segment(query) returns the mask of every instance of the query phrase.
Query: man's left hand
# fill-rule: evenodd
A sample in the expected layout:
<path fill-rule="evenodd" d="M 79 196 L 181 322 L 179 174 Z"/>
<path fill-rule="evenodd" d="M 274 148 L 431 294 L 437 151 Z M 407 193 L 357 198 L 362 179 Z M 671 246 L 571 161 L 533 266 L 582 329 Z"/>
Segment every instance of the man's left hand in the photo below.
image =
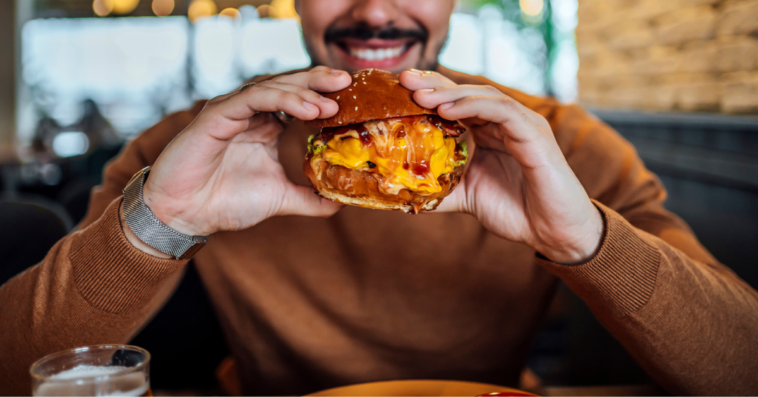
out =
<path fill-rule="evenodd" d="M 473 135 L 476 145 L 468 172 L 458 189 L 443 201 L 438 210 L 472 213 L 490 232 L 508 240 L 525 243 L 554 262 L 565 264 L 573 264 L 585 262 L 592 258 L 598 249 L 603 233 L 604 224 L 600 213 L 569 166 L 546 119 L 491 86 L 458 85 L 440 74 L 410 70 L 400 74 L 401 85 L 415 92 L 414 99 L 419 105 L 429 109 L 437 109 L 442 118 L 461 121 Z"/>

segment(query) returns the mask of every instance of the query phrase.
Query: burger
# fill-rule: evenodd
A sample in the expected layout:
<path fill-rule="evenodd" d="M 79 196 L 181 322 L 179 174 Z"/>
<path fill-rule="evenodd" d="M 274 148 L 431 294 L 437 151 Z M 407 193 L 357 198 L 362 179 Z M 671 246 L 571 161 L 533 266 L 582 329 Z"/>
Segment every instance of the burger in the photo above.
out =
<path fill-rule="evenodd" d="M 460 123 L 441 118 L 436 111 L 421 107 L 413 101 L 411 91 L 400 85 L 398 75 L 382 70 L 368 69 L 353 73 L 351 85 L 341 91 L 322 94 L 339 103 L 339 111 L 334 117 L 305 122 L 310 126 L 320 128 L 319 132 L 309 138 L 304 170 L 319 195 L 336 202 L 373 209 L 398 210 L 413 214 L 434 210 L 457 186 L 463 175 L 468 154 L 466 144 L 459 138 L 466 130 Z"/>

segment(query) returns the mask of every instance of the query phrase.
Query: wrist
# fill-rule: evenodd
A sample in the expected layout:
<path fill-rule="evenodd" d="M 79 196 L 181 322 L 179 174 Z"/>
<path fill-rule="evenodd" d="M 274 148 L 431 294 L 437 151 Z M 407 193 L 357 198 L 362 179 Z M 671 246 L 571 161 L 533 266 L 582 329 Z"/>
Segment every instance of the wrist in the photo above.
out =
<path fill-rule="evenodd" d="M 212 234 L 216 231 L 209 226 L 197 221 L 187 221 L 188 217 L 188 211 L 184 208 L 185 202 L 174 203 L 154 193 L 153 187 L 148 178 L 143 188 L 143 200 L 145 204 L 155 216 L 165 225 L 183 234 L 190 236 L 207 236 Z"/>
<path fill-rule="evenodd" d="M 601 212 L 593 204 L 590 216 L 583 229 L 584 231 L 576 234 L 581 237 L 569 244 L 565 244 L 559 247 L 542 249 L 537 251 L 553 262 L 567 266 L 578 265 L 589 261 L 596 256 L 600 248 L 605 232 L 605 222 Z"/>
<path fill-rule="evenodd" d="M 145 253 L 158 258 L 165 259 L 173 259 L 173 257 L 158 250 L 148 245 L 138 238 L 131 229 L 125 219 L 123 211 L 123 206 L 119 206 L 119 217 L 122 230 L 124 235 L 131 245 Z"/>

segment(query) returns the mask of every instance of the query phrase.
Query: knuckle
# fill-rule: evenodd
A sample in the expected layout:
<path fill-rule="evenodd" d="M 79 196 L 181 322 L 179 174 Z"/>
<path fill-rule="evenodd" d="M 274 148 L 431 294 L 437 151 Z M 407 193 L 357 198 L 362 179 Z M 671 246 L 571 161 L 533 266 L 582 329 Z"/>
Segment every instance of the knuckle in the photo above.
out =
<path fill-rule="evenodd" d="M 203 111 L 207 113 L 210 112 L 215 112 L 220 105 L 222 104 L 225 99 L 226 98 L 220 97 L 215 97 L 207 102 L 203 108 Z"/>
<path fill-rule="evenodd" d="M 552 129 L 548 120 L 544 117 L 540 115 L 538 119 L 541 126 L 546 129 Z"/>
<path fill-rule="evenodd" d="M 498 97 L 498 99 L 502 105 L 503 105 L 509 108 L 515 108 L 517 105 L 516 101 L 509 97 Z"/>
<path fill-rule="evenodd" d="M 300 96 L 297 95 L 293 93 L 284 91 L 279 91 L 280 99 L 283 102 L 295 102 L 299 100 L 300 100 Z"/>
<path fill-rule="evenodd" d="M 322 66 L 317 66 L 311 70 L 311 72 L 316 73 L 331 73 L 331 71 L 332 69 L 326 66 L 320 65 Z"/>
<path fill-rule="evenodd" d="M 488 92 L 495 94 L 502 94 L 500 90 L 495 87 L 491 85 L 486 85 L 485 88 Z"/>
<path fill-rule="evenodd" d="M 278 82 L 278 81 L 282 76 L 276 78 L 260 82 L 251 87 L 250 90 L 265 88 L 266 88 L 270 87 Z"/>

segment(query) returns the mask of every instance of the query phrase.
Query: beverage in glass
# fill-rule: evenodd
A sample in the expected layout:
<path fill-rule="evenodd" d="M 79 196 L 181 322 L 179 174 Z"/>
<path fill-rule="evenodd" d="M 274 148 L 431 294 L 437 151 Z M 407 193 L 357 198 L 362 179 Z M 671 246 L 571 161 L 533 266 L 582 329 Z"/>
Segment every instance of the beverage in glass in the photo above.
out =
<path fill-rule="evenodd" d="M 152 396 L 149 374 L 150 354 L 142 348 L 124 345 L 96 345 L 67 350 L 47 356 L 34 363 L 30 370 L 32 378 L 33 395 L 38 396 Z"/>

